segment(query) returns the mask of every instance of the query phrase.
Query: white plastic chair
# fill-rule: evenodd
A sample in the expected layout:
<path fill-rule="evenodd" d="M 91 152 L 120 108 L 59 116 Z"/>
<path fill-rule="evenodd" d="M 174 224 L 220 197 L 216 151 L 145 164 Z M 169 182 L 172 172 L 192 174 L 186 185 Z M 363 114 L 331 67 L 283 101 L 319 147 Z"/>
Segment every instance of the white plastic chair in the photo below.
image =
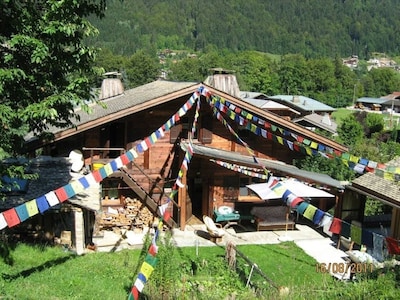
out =
<path fill-rule="evenodd" d="M 213 220 L 209 217 L 205 215 L 203 217 L 203 221 L 206 226 L 208 233 L 212 236 L 210 237 L 219 238 L 225 235 L 225 232 L 220 224 L 215 224 Z M 220 227 L 216 226 L 219 225 Z"/>

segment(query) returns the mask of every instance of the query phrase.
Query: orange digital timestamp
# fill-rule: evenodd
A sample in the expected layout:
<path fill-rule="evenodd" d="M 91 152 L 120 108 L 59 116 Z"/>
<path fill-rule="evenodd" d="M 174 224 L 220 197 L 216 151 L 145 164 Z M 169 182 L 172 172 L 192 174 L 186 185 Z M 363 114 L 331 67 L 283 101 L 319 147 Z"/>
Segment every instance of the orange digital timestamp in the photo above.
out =
<path fill-rule="evenodd" d="M 345 262 L 336 262 L 332 263 L 316 263 L 316 272 L 319 273 L 346 273 L 350 270 L 350 273 L 363 273 L 372 272 L 373 270 L 373 264 L 371 263 L 365 263 Z"/>

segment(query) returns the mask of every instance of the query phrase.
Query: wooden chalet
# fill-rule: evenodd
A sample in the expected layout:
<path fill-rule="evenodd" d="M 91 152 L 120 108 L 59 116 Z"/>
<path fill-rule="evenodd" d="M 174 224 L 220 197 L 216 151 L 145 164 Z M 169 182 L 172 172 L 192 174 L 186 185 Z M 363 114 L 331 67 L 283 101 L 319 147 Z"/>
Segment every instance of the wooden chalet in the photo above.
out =
<path fill-rule="evenodd" d="M 160 127 L 185 104 L 192 95 L 201 88 L 206 89 L 211 95 L 228 102 L 233 111 L 246 111 L 255 117 L 247 120 L 256 126 L 267 123 L 274 138 L 267 139 L 248 130 L 228 117 L 227 112 L 220 112 L 231 127 L 248 146 L 244 146 L 215 116 L 205 96 L 199 97 L 200 109 L 196 133 L 194 139 L 194 153 L 188 169 L 182 179 L 183 187 L 179 188 L 170 208 L 172 215 L 169 225 L 184 229 L 188 220 L 192 216 L 212 215 L 215 208 L 224 205 L 241 209 L 247 205 L 265 203 L 243 190 L 244 185 L 255 181 L 251 177 L 220 166 L 214 162 L 218 160 L 233 164 L 255 168 L 259 167 L 247 149 L 252 148 L 253 153 L 267 169 L 275 174 L 295 177 L 311 183 L 333 189 L 339 198 L 341 188 L 336 181 L 319 174 L 302 171 L 290 165 L 293 159 L 307 155 L 306 151 L 295 151 L 282 142 L 282 138 L 294 144 L 309 147 L 311 141 L 333 151 L 348 151 L 345 147 L 275 114 L 245 102 L 239 98 L 239 90 L 234 75 L 221 73 L 210 76 L 206 83 L 188 82 L 172 82 L 160 80 L 125 91 L 116 88 L 116 93 L 105 92 L 107 97 L 101 100 L 105 106 L 93 105 L 91 115 L 78 111 L 80 119 L 74 128 L 53 130 L 54 139 L 49 142 L 32 139 L 27 144 L 28 149 L 32 154 L 40 147 L 45 155 L 66 156 L 74 149 L 82 151 L 86 166 L 92 170 L 136 146 Z M 103 201 L 131 196 L 137 198 L 156 215 L 158 205 L 165 202 L 173 186 L 183 160 L 195 112 L 193 107 L 161 138 L 127 165 L 103 180 L 101 197 Z M 119 86 L 113 77 L 111 86 Z M 327 204 L 320 203 L 321 208 Z"/>

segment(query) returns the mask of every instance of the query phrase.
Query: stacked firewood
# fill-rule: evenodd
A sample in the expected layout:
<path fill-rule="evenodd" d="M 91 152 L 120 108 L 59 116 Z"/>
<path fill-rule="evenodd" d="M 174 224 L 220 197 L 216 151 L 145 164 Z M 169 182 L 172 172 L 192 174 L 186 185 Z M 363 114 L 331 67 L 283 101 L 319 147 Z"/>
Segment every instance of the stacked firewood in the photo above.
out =
<path fill-rule="evenodd" d="M 100 228 L 104 229 L 108 229 L 116 227 L 129 230 L 137 228 L 143 229 L 144 226 L 151 226 L 154 220 L 154 217 L 147 207 L 144 206 L 140 200 L 136 199 L 128 198 L 124 198 L 119 205 L 115 205 L 111 206 L 103 205 L 103 210 L 99 224 Z"/>

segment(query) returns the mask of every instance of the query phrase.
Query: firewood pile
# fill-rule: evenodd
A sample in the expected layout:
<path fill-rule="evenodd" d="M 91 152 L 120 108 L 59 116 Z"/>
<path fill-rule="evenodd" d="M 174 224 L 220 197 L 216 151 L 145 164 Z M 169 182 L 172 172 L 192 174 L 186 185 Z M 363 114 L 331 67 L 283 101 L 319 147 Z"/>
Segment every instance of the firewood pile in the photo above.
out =
<path fill-rule="evenodd" d="M 117 227 L 121 229 L 126 229 L 131 230 L 137 228 L 143 229 L 144 226 L 149 226 L 153 225 L 154 217 L 147 207 L 143 206 L 142 202 L 137 199 L 128 198 L 124 198 L 120 200 L 110 200 L 102 201 L 102 211 L 101 217 L 99 221 L 99 227 L 102 229 L 111 229 Z"/>

